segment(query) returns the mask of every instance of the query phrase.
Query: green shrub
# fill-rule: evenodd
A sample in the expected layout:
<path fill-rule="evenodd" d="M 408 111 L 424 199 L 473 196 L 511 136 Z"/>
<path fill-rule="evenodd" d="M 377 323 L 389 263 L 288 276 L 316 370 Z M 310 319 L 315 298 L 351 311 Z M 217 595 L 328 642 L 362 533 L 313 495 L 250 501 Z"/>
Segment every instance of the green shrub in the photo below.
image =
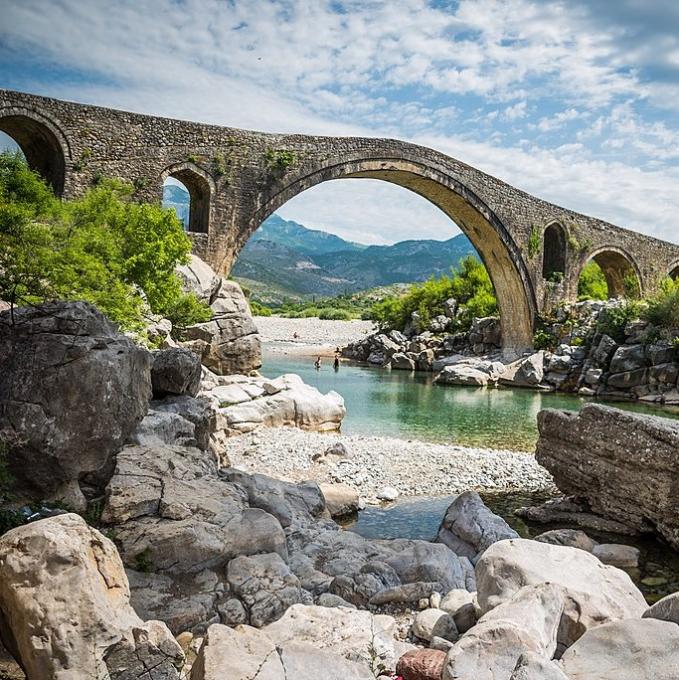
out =
<path fill-rule="evenodd" d="M 535 350 L 554 349 L 557 344 L 556 338 L 549 332 L 543 329 L 539 329 L 534 333 L 533 343 Z"/>
<path fill-rule="evenodd" d="M 103 180 L 78 200 L 58 201 L 44 182 L 28 168 L 24 160 L 15 154 L 0 154 L 0 297 L 13 305 L 33 304 L 52 299 L 83 300 L 95 305 L 124 330 L 139 331 L 143 326 L 145 299 L 152 313 L 168 317 L 178 328 L 210 318 L 209 308 L 192 295 L 184 294 L 174 267 L 187 261 L 192 245 L 174 211 L 159 206 L 132 202 L 133 187 L 119 181 Z"/>
<path fill-rule="evenodd" d="M 391 296 L 375 304 L 371 310 L 372 316 L 382 330 L 403 329 L 409 323 L 413 312 L 417 312 L 425 325 L 433 318 L 444 313 L 444 302 L 450 298 L 455 298 L 459 304 L 459 310 L 456 319 L 459 331 L 468 329 L 473 318 L 497 314 L 497 304 L 491 281 L 485 268 L 478 260 L 472 257 L 467 257 L 461 262 L 459 271 L 454 271 L 452 275 L 433 278 L 423 283 L 412 285 L 404 295 L 397 297 Z"/>
<path fill-rule="evenodd" d="M 342 309 L 328 308 L 323 308 L 319 310 L 318 317 L 323 320 L 349 320 L 352 318 L 350 313 L 346 310 Z"/>
<path fill-rule="evenodd" d="M 625 338 L 624 328 L 629 322 L 638 318 L 641 310 L 641 307 L 638 302 L 624 302 L 622 305 L 603 309 L 600 314 L 597 324 L 597 331 L 608 335 L 619 343 L 623 342 Z"/>
<path fill-rule="evenodd" d="M 540 230 L 536 225 L 532 225 L 531 230 L 529 235 L 528 246 L 528 253 L 529 259 L 532 259 L 539 253 L 541 245 L 541 241 Z"/>
<path fill-rule="evenodd" d="M 642 313 L 642 317 L 655 326 L 661 328 L 674 330 L 679 328 L 679 282 L 668 277 L 661 285 L 659 292 L 647 300 L 648 305 Z"/>
<path fill-rule="evenodd" d="M 268 307 L 260 303 L 255 300 L 250 300 L 250 306 L 252 314 L 256 316 L 263 316 L 268 317 L 272 315 L 272 310 Z"/>

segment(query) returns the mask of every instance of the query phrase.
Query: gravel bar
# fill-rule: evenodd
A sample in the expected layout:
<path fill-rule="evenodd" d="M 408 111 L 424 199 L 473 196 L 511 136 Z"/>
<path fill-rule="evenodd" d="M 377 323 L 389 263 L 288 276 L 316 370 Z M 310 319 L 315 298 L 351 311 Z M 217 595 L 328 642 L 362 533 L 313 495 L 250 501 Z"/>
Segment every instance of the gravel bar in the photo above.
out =
<path fill-rule="evenodd" d="M 532 453 L 435 444 L 389 438 L 308 432 L 293 428 L 266 428 L 229 439 L 226 447 L 232 466 L 251 472 L 258 472 L 293 481 L 342 482 L 354 488 L 365 503 L 376 503 L 379 492 L 386 486 L 394 487 L 401 496 L 432 496 L 456 494 L 469 489 L 481 491 L 517 490 L 524 491 L 555 490 L 550 473 L 539 465 Z M 347 451 L 346 457 L 324 453 L 331 447 L 340 442 Z"/>

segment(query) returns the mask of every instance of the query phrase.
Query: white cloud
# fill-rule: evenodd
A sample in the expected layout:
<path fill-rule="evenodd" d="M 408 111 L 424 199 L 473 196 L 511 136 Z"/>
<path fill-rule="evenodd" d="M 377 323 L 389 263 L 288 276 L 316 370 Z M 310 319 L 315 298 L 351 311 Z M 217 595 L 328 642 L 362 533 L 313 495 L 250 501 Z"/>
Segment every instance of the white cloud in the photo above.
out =
<path fill-rule="evenodd" d="M 568 3 L 558 0 L 460 0 L 458 7 L 433 7 L 424 0 L 345 0 L 339 13 L 331 0 L 195 0 L 119 1 L 114 8 L 101 0 L 4 0 L 0 25 L 0 63 L 31 61 L 41 69 L 25 72 L 20 88 L 44 94 L 156 114 L 269 131 L 356 135 L 399 136 L 435 146 L 537 195 L 642 231 L 673 238 L 679 202 L 677 194 L 679 133 L 670 110 L 679 108 L 679 86 L 644 76 L 641 68 L 652 61 L 669 69 L 676 60 L 679 40 L 670 30 L 658 43 L 628 40 L 638 25 L 619 26 L 604 0 Z M 383 184 L 365 181 L 330 183 L 304 194 L 281 209 L 288 217 L 338 231 L 350 238 L 375 242 L 433 233 L 449 234 L 440 213 L 423 213 L 422 200 Z M 651 102 L 670 111 L 647 113 Z M 619 8 L 622 14 L 635 4 L 624 1 Z M 0 81 L 15 82 L 5 68 Z M 537 129 L 542 147 L 531 141 Z M 665 15 L 654 9 L 660 26 Z"/>

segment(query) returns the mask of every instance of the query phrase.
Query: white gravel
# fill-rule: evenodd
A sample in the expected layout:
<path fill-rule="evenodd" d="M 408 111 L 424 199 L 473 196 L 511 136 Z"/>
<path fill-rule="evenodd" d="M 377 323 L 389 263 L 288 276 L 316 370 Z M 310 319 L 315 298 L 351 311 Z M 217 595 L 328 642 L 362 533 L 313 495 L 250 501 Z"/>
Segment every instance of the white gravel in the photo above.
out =
<path fill-rule="evenodd" d="M 284 351 L 286 347 L 292 352 L 309 350 L 310 354 L 316 351 L 326 354 L 334 351 L 337 346 L 343 346 L 349 343 L 362 338 L 374 331 L 375 327 L 372 321 L 357 320 L 343 321 L 321 320 L 316 317 L 293 319 L 281 317 L 264 317 L 257 316 L 253 319 L 259 331 L 262 341 L 267 345 L 271 345 L 270 350 Z"/>
<path fill-rule="evenodd" d="M 481 491 L 516 490 L 531 491 L 554 488 L 551 475 L 536 462 L 532 453 L 484 449 L 387 438 L 307 432 L 294 428 L 266 428 L 230 439 L 227 443 L 227 452 L 232 465 L 250 472 L 259 472 L 292 481 L 342 482 L 356 489 L 366 503 L 378 503 L 376 496 L 386 485 L 395 487 L 401 496 L 438 496 L 454 494 L 470 489 Z M 330 446 L 341 441 L 349 455 L 345 458 L 323 454 Z"/>

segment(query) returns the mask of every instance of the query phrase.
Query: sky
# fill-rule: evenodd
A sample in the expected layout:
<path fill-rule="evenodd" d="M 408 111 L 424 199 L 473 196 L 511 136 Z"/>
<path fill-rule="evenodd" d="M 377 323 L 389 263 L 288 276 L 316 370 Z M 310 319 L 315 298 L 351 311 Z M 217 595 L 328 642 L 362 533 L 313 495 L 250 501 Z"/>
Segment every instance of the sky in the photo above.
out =
<path fill-rule="evenodd" d="M 185 0 L 117 0 L 0 0 L 0 87 L 146 113 L 267 131 L 395 137 L 433 147 L 551 202 L 662 238 L 679 242 L 679 2 L 675 0 Z M 408 238 L 448 238 L 459 231 L 451 221 L 423 199 L 397 187 L 373 180 L 340 180 L 319 185 L 294 198 L 278 211 L 282 216 L 363 243 L 389 243 Z"/>

